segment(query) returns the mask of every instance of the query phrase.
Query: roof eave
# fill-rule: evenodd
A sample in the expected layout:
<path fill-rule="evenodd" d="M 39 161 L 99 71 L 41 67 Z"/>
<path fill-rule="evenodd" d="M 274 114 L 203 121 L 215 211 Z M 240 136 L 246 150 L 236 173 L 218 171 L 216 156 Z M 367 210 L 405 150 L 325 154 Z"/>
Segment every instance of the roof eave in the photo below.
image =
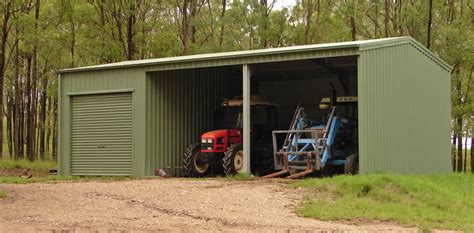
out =
<path fill-rule="evenodd" d="M 278 49 L 262 52 L 258 50 L 253 51 L 249 51 L 244 54 L 237 52 L 229 54 L 230 53 L 215 53 L 215 56 L 202 57 L 202 58 L 191 56 L 179 57 L 175 60 L 171 59 L 168 61 L 153 61 L 140 63 L 128 64 L 121 64 L 111 65 L 107 64 L 101 65 L 84 67 L 63 69 L 55 72 L 59 74 L 66 73 L 78 72 L 93 71 L 111 69 L 133 68 L 140 67 L 144 67 L 176 63 L 193 62 L 208 61 L 225 59 L 246 58 L 254 56 L 261 56 L 276 55 L 288 53 L 295 53 L 313 51 L 321 51 L 335 49 L 358 49 L 360 44 L 349 44 L 347 45 L 339 45 L 323 47 L 319 47 L 309 48 L 305 47 L 290 49 L 278 50 Z"/>

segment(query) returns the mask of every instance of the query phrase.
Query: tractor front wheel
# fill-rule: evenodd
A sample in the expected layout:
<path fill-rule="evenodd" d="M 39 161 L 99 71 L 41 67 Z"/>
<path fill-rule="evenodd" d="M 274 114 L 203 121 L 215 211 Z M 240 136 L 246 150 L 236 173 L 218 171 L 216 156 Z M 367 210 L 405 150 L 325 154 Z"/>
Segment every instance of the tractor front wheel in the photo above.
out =
<path fill-rule="evenodd" d="M 223 165 L 224 171 L 226 175 L 233 175 L 244 172 L 243 171 L 244 165 L 244 160 L 243 145 L 241 144 L 232 144 L 227 150 L 223 159 Z"/>
<path fill-rule="evenodd" d="M 184 169 L 188 176 L 195 177 L 201 177 L 205 176 L 209 173 L 210 169 L 210 165 L 209 161 L 204 159 L 202 154 L 201 151 L 201 145 L 199 144 L 191 144 L 186 150 L 184 154 L 183 161 L 183 169 Z"/>
<path fill-rule="evenodd" d="M 344 169 L 344 173 L 347 175 L 354 175 L 358 174 L 359 168 L 359 161 L 358 154 L 355 153 L 350 155 L 346 158 Z"/>

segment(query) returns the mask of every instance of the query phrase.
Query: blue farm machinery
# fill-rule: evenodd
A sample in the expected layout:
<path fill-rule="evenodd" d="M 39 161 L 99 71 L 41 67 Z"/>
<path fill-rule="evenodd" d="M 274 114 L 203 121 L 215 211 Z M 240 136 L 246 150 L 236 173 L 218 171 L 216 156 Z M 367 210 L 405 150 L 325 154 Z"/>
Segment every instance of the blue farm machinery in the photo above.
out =
<path fill-rule="evenodd" d="M 346 97 L 336 97 L 334 93 L 330 98 L 323 98 L 320 103 L 320 108 L 328 113 L 327 119 L 319 120 L 310 119 L 305 112 L 303 107 L 297 107 L 291 124 L 289 130 L 277 130 L 272 132 L 275 168 L 276 172 L 265 176 L 268 178 L 285 176 L 291 179 L 298 178 L 312 174 L 332 175 L 334 173 L 356 174 L 358 171 L 358 154 L 357 117 L 357 97 L 348 96 Z M 284 135 L 284 141 L 280 140 Z"/>

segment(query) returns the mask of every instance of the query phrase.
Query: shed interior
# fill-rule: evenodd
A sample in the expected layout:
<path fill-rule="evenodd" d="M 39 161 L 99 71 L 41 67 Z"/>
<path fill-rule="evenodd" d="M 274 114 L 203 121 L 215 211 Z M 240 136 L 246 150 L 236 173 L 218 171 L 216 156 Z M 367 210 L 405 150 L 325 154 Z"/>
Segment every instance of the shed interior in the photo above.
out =
<path fill-rule="evenodd" d="M 321 119 L 328 114 L 328 110 L 323 110 L 319 108 L 320 100 L 325 97 L 330 97 L 331 93 L 331 84 L 333 85 L 338 96 L 357 96 L 357 57 L 352 56 L 348 57 L 340 57 L 282 62 L 255 64 L 251 66 L 252 74 L 252 79 L 251 87 L 253 95 L 259 95 L 272 100 L 278 104 L 278 129 L 288 129 L 291 123 L 296 107 L 299 105 L 305 109 L 305 113 L 312 119 Z M 344 109 L 339 109 L 338 115 L 347 115 Z"/>
<path fill-rule="evenodd" d="M 242 65 L 180 70 L 158 71 L 148 73 L 150 101 L 149 105 L 150 133 L 149 137 L 153 142 L 151 148 L 150 169 L 164 169 L 167 173 L 178 176 L 182 174 L 182 156 L 187 146 L 193 143 L 199 143 L 201 134 L 218 128 L 219 120 L 215 113 L 221 104 L 223 99 L 229 99 L 242 95 Z M 321 110 L 319 106 L 321 98 L 331 96 L 331 85 L 333 85 L 338 96 L 357 96 L 357 57 L 353 56 L 329 58 L 253 64 L 250 65 L 251 75 L 251 95 L 257 95 L 269 99 L 278 104 L 277 113 L 278 120 L 277 129 L 287 130 L 291 123 L 295 110 L 299 106 L 304 107 L 306 114 L 312 119 L 324 122 L 331 110 Z M 349 112 L 344 107 L 337 110 L 340 116 L 357 118 L 357 110 Z"/>

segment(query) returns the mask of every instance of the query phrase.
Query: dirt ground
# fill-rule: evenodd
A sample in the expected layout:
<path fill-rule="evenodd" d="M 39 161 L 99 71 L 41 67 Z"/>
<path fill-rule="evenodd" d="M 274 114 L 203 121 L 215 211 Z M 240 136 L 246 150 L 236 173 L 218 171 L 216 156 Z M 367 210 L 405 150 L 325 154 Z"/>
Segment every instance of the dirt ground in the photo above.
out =
<path fill-rule="evenodd" d="M 179 231 L 186 232 L 193 231 L 258 232 L 262 231 L 285 232 L 396 232 L 418 231 L 417 229 L 400 227 L 389 223 L 377 223 L 363 222 L 356 225 L 321 221 L 299 217 L 294 212 L 295 208 L 305 195 L 301 189 L 288 188 L 286 182 L 279 180 L 234 181 L 222 179 L 151 179 L 147 180 L 137 180 L 106 182 L 83 182 L 17 185 L 0 184 L 0 190 L 8 191 L 8 197 L 0 199 L 0 232 L 29 232 L 33 231 L 62 232 L 73 232 L 96 231 L 102 232 Z"/>
<path fill-rule="evenodd" d="M 34 170 L 19 168 L 13 168 L 9 169 L 0 169 L 0 176 L 22 176 L 26 175 L 31 174 L 36 177 L 44 176 L 48 174 L 48 172 L 47 171 L 39 170 Z"/>

